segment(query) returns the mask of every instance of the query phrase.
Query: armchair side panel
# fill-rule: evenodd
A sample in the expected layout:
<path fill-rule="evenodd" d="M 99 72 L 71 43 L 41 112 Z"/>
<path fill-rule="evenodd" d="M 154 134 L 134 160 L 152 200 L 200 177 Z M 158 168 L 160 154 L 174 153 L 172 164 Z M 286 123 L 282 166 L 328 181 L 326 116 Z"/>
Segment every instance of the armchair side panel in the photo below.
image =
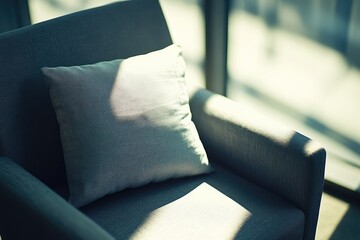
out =
<path fill-rule="evenodd" d="M 231 169 L 247 179 L 267 189 L 280 195 L 291 202 L 305 213 L 305 225 L 303 239 L 314 239 L 323 187 L 326 153 L 324 149 L 308 138 L 256 112 L 219 95 L 213 94 L 205 90 L 196 90 L 192 92 L 191 105 L 194 121 L 198 129 L 200 137 L 208 153 L 210 162 L 217 162 Z"/>

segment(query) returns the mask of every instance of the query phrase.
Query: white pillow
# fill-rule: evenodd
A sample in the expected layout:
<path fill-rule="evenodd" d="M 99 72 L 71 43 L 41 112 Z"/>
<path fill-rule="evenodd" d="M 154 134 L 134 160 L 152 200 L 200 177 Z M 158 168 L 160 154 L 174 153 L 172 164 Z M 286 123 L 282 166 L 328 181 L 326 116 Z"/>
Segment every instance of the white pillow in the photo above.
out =
<path fill-rule="evenodd" d="M 106 195 L 128 188 L 168 179 L 206 173 L 210 171 L 208 160 L 194 124 L 191 119 L 191 114 L 188 102 L 187 88 L 184 76 L 185 72 L 185 66 L 180 47 L 176 45 L 172 45 L 164 49 L 147 54 L 131 57 L 127 59 L 96 63 L 92 65 L 75 66 L 69 67 L 41 68 L 49 84 L 52 102 L 59 122 L 71 202 L 75 207 L 80 207 Z"/>

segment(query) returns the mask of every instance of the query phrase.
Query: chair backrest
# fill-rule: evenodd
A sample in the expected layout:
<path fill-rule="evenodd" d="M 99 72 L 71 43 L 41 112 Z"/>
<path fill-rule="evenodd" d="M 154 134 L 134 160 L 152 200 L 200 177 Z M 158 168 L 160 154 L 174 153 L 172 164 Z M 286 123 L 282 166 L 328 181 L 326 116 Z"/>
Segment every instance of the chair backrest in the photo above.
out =
<path fill-rule="evenodd" d="M 0 155 L 11 158 L 51 187 L 65 183 L 65 171 L 59 129 L 57 121 L 50 100 L 48 88 L 44 81 L 40 68 L 44 66 L 68 66 L 95 63 L 101 61 L 123 58 L 163 48 L 171 44 L 172 42 L 161 8 L 157 0 L 134 0 L 119 2 L 101 7 L 83 11 L 5 33 L 0 35 Z"/>

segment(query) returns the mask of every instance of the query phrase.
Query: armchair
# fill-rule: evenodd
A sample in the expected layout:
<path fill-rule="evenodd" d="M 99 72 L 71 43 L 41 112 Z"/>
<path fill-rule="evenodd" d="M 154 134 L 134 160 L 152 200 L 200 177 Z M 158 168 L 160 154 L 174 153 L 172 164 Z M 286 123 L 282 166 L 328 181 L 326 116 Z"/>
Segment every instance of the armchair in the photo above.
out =
<path fill-rule="evenodd" d="M 133 56 L 161 49 L 173 44 L 158 0 L 132 0 L 83 11 L 5 33 L 0 36 L 0 235 L 4 240 L 15 239 L 220 239 L 314 239 L 324 179 L 325 150 L 308 138 L 252 111 L 248 107 L 203 89 L 189 87 L 190 106 L 193 120 L 214 171 L 209 174 L 171 179 L 113 193 L 79 208 L 75 207 L 68 202 L 69 192 L 59 126 L 41 69 L 45 66 L 71 66 L 88 64 Z"/>

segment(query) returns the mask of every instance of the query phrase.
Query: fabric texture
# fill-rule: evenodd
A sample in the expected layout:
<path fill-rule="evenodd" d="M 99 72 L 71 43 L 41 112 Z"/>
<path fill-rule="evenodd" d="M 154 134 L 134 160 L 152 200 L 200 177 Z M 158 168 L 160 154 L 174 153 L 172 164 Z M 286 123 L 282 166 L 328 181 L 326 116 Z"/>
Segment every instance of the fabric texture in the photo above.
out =
<path fill-rule="evenodd" d="M 56 187 L 66 183 L 66 174 L 58 124 L 41 68 L 45 66 L 51 67 L 60 66 L 76 66 L 117 59 L 123 59 L 161 49 L 173 43 L 158 0 L 133 0 L 131 1 L 117 1 L 111 4 L 74 13 L 0 34 L 0 155 L 11 158 L 43 182 L 51 187 Z"/>
<path fill-rule="evenodd" d="M 204 239 L 252 239 L 302 239 L 302 234 L 304 230 L 304 213 L 298 208 L 278 195 L 245 180 L 231 171 L 212 165 L 215 170 L 212 174 L 176 179 L 158 183 L 153 183 L 147 186 L 126 190 L 101 199 L 80 209 L 84 213 L 105 229 L 116 239 Z"/>
<path fill-rule="evenodd" d="M 185 66 L 180 47 L 176 45 L 172 45 L 164 49 L 143 55 L 134 56 L 124 60 L 116 60 L 88 65 L 67 67 L 41 68 L 49 84 L 51 98 L 56 114 L 59 123 L 71 203 L 77 207 L 85 205 L 105 195 L 119 191 L 129 187 L 135 187 L 155 181 L 161 181 L 166 179 L 205 173 L 210 171 L 207 157 L 191 117 L 185 79 Z"/>
<path fill-rule="evenodd" d="M 214 94 L 204 89 L 198 90 L 194 88 L 189 95 L 191 108 L 194 113 L 193 120 L 201 137 L 209 157 L 218 163 L 228 167 L 238 174 L 279 195 L 298 206 L 305 214 L 305 224 L 304 239 L 314 239 L 315 235 L 324 181 L 324 176 L 326 157 L 326 151 L 316 142 L 258 112 L 242 102 L 236 103 L 222 96 Z"/>
<path fill-rule="evenodd" d="M 0 210 L 1 214 L 0 223 L 0 239 L 30 239 L 73 240 L 77 239 L 102 240 L 115 240 L 112 236 L 97 224 L 71 205 L 57 194 L 51 189 L 20 166 L 11 159 L 0 156 Z"/>

